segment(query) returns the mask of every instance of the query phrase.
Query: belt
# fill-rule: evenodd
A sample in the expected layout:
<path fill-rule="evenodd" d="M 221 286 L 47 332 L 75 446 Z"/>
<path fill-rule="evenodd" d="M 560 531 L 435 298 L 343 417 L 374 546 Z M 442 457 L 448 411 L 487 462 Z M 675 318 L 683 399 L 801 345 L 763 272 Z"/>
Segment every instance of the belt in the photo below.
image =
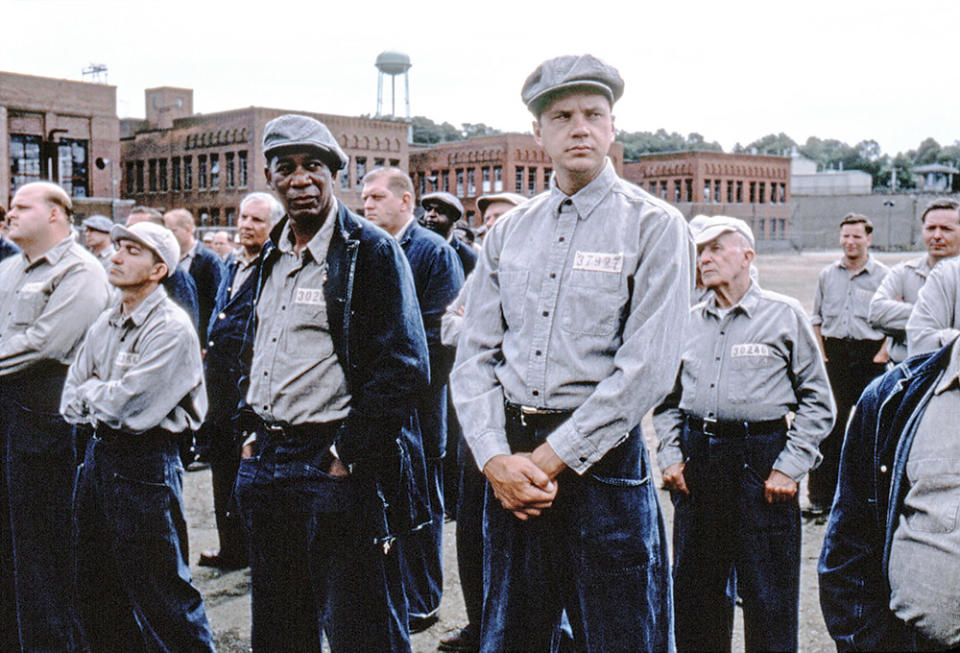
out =
<path fill-rule="evenodd" d="M 788 428 L 784 416 L 773 420 L 757 421 L 749 422 L 745 421 L 717 420 L 708 418 L 703 419 L 687 415 L 687 424 L 689 429 L 700 432 L 709 436 L 722 438 L 727 437 L 745 437 L 751 434 L 768 433 L 775 430 Z"/>
<path fill-rule="evenodd" d="M 137 441 L 144 442 L 153 439 L 157 439 L 161 440 L 165 439 L 176 440 L 176 434 L 159 427 L 155 427 L 141 433 L 134 433 L 119 429 L 114 429 L 101 424 L 95 428 L 95 437 L 99 440 L 106 442 L 132 442 Z"/>
<path fill-rule="evenodd" d="M 534 427 L 556 425 L 574 412 L 572 409 L 559 409 L 541 408 L 504 402 L 506 418 L 519 422 L 522 426 Z"/>
<path fill-rule="evenodd" d="M 299 424 L 294 425 L 282 423 L 271 423 L 261 422 L 261 431 L 273 442 L 288 441 L 308 441 L 318 439 L 327 439 L 332 443 L 342 420 L 332 422 Z"/>

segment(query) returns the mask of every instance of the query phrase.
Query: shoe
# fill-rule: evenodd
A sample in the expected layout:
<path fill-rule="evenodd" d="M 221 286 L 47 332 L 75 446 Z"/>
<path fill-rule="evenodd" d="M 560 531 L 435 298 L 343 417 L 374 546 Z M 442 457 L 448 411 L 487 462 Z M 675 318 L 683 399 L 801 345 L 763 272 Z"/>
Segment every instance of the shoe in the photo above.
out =
<path fill-rule="evenodd" d="M 240 560 L 235 560 L 222 557 L 219 552 L 209 551 L 201 552 L 197 565 L 203 567 L 215 568 L 223 570 L 236 570 L 245 568 L 249 566 L 248 562 Z"/>
<path fill-rule="evenodd" d="M 442 651 L 466 653 L 476 653 L 480 647 L 480 643 L 478 638 L 472 629 L 467 627 L 452 632 L 440 639 L 437 650 Z"/>
<path fill-rule="evenodd" d="M 828 516 L 830 512 L 831 508 L 829 505 L 817 503 L 811 503 L 810 505 L 802 508 L 801 511 L 802 516 L 808 518 L 818 518 Z"/>
<path fill-rule="evenodd" d="M 409 619 L 409 632 L 412 634 L 423 632 L 433 626 L 439 619 L 439 615 L 435 612 L 426 616 L 411 616 Z"/>

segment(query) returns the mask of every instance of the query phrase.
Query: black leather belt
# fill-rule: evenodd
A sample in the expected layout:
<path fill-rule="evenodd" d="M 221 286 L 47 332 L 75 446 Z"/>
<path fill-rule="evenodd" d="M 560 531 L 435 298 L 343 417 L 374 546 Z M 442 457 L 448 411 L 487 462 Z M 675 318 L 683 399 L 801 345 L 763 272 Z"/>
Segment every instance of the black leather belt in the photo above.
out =
<path fill-rule="evenodd" d="M 687 416 L 687 423 L 690 430 L 697 431 L 709 436 L 723 438 L 745 437 L 751 434 L 766 433 L 777 430 L 788 428 L 785 417 L 771 420 L 749 422 L 745 421 L 734 421 L 696 418 L 692 416 Z"/>
<path fill-rule="evenodd" d="M 516 404 L 505 402 L 505 416 L 509 419 L 516 421 L 525 426 L 535 427 L 557 425 L 572 414 L 574 410 L 542 408 Z"/>
<path fill-rule="evenodd" d="M 297 441 L 328 440 L 332 444 L 342 420 L 333 422 L 300 424 L 295 425 L 280 423 L 271 423 L 261 422 L 260 430 L 270 440 L 275 442 L 284 441 Z"/>
<path fill-rule="evenodd" d="M 105 442 L 131 442 L 136 441 L 145 442 L 151 440 L 176 440 L 176 434 L 161 428 L 156 427 L 140 433 L 134 433 L 118 429 L 114 429 L 101 424 L 95 428 L 95 437 Z"/>

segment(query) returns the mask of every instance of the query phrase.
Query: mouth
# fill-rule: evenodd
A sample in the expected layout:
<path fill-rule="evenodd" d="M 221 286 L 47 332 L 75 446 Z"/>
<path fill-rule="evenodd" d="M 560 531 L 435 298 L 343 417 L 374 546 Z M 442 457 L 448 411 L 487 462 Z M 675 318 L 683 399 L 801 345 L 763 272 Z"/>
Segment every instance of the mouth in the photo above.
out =
<path fill-rule="evenodd" d="M 591 152 L 593 148 L 591 146 L 584 144 L 579 144 L 566 148 L 566 151 L 572 153 L 586 153 Z"/>

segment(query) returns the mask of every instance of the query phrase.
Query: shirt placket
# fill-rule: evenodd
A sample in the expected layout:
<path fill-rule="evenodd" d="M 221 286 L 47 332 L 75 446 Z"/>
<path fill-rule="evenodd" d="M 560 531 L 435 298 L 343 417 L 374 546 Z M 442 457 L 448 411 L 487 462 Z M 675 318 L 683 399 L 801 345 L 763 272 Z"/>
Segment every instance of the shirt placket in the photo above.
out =
<path fill-rule="evenodd" d="M 726 355 L 727 349 L 727 333 L 730 327 L 730 321 L 733 313 L 731 311 L 718 320 L 718 335 L 714 340 L 714 348 L 711 363 L 713 368 L 710 377 L 708 392 L 709 398 L 707 414 L 703 417 L 710 419 L 717 419 L 719 406 L 721 405 L 721 380 L 724 368 L 728 361 Z"/>

